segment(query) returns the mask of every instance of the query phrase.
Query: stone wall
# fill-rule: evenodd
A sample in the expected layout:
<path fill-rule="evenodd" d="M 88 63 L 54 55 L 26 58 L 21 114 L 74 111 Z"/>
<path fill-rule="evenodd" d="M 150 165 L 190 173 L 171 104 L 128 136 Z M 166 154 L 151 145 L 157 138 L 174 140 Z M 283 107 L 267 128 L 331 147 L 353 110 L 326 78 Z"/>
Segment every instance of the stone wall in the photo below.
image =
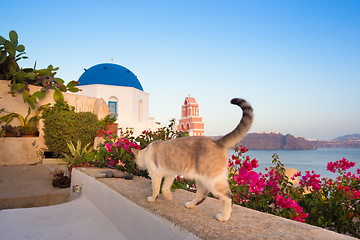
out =
<path fill-rule="evenodd" d="M 39 129 L 39 137 L 32 137 L 28 138 L 20 137 L 12 137 L 0 138 L 0 165 L 14 165 L 33 164 L 41 161 L 43 152 L 46 148 L 45 141 L 44 143 L 43 124 L 41 120 L 38 127 Z M 65 99 L 70 105 L 74 106 L 76 112 L 84 112 L 89 111 L 95 113 L 100 120 L 109 113 L 108 107 L 106 103 L 102 98 L 98 98 L 83 96 L 71 93 L 63 93 Z M 15 112 L 25 117 L 28 111 L 29 105 L 25 103 L 21 95 L 13 97 L 9 94 L 9 81 L 4 80 L 0 80 L 0 108 L 5 108 L 5 112 L 0 114 L 5 114 Z M 46 96 L 38 102 L 37 106 L 43 105 L 49 103 L 54 104 L 53 95 L 54 90 L 48 90 Z M 29 86 L 31 93 L 39 91 L 42 87 L 34 86 Z M 17 119 L 15 119 L 10 124 L 14 126 L 19 126 L 21 122 Z M 37 110 L 31 110 L 31 117 L 35 112 Z M 0 126 L 5 124 L 1 123 Z"/>

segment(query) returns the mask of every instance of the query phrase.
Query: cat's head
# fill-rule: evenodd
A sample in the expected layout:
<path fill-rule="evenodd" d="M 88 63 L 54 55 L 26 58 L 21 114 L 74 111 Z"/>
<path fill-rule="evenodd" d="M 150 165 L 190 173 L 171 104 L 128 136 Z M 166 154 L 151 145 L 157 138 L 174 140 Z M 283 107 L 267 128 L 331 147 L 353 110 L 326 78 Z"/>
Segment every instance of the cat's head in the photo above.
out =
<path fill-rule="evenodd" d="M 133 154 L 134 152 L 135 157 L 135 161 L 139 168 L 142 169 L 146 169 L 146 166 L 144 160 L 144 153 L 143 155 L 144 150 L 142 150 L 132 149 Z"/>

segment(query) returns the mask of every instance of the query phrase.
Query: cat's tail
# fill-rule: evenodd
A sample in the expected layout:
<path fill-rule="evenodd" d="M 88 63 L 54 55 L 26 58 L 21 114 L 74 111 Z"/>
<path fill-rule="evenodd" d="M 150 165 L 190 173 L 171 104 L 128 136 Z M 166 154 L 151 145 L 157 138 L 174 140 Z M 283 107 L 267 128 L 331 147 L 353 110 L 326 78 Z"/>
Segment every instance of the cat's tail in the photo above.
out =
<path fill-rule="evenodd" d="M 238 98 L 235 98 L 231 100 L 231 104 L 238 105 L 242 110 L 243 111 L 243 115 L 240 122 L 236 128 L 231 132 L 216 141 L 217 143 L 229 148 L 233 146 L 243 139 L 243 138 L 246 134 L 251 126 L 251 125 L 253 121 L 253 110 L 251 106 L 246 100 Z"/>

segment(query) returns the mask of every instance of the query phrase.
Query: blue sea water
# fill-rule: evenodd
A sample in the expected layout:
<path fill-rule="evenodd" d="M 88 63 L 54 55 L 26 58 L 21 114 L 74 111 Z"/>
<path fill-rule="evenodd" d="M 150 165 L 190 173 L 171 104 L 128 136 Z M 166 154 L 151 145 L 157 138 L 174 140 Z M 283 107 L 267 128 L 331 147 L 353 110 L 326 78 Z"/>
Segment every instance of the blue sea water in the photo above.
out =
<path fill-rule="evenodd" d="M 360 168 L 360 149 L 358 148 L 347 149 L 331 148 L 326 149 L 308 150 L 249 150 L 245 155 L 249 155 L 251 159 L 256 158 L 258 161 L 259 166 L 255 171 L 264 173 L 266 171 L 264 169 L 272 166 L 272 157 L 275 152 L 278 155 L 281 162 L 287 167 L 291 168 L 295 168 L 303 173 L 306 171 L 314 171 L 322 177 L 328 177 L 335 178 L 338 174 L 333 173 L 326 170 L 327 162 L 333 162 L 342 159 L 343 157 L 350 161 L 355 162 L 355 166 L 349 170 L 353 173 L 356 173 L 357 168 Z M 234 154 L 234 150 L 232 148 L 229 152 L 229 158 Z"/>

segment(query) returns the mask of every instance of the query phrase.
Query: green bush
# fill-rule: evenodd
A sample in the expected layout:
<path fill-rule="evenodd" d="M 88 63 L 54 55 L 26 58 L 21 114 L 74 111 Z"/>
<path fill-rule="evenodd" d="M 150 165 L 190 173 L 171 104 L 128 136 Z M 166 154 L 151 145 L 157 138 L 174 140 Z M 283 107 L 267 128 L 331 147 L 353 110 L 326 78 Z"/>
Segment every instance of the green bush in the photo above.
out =
<path fill-rule="evenodd" d="M 48 148 L 55 156 L 59 156 L 65 154 L 70 154 L 69 149 L 67 143 L 71 141 L 72 142 L 76 142 L 80 140 L 82 145 L 84 146 L 88 144 L 92 145 L 95 137 L 96 137 L 96 131 L 98 127 L 98 121 L 97 116 L 93 113 L 89 112 L 85 112 L 77 113 L 71 108 L 67 108 L 67 102 L 59 103 L 53 107 L 45 111 L 46 112 L 44 122 L 44 135 L 45 143 Z"/>

